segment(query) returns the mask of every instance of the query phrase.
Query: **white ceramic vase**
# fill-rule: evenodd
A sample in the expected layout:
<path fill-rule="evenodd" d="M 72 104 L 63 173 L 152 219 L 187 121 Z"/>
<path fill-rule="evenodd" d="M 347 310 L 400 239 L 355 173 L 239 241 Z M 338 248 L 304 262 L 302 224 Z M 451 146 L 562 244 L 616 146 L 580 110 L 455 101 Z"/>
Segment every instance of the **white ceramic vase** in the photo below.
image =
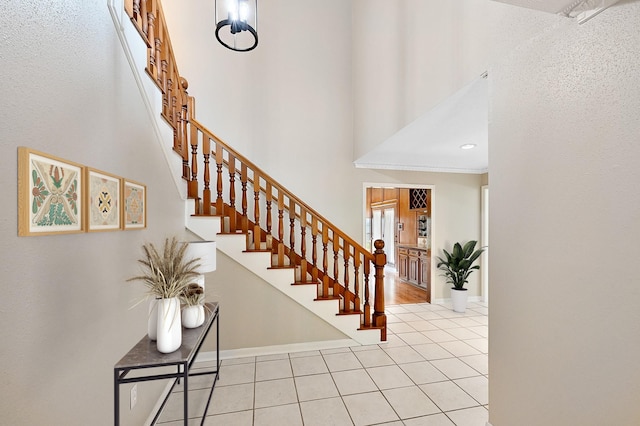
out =
<path fill-rule="evenodd" d="M 452 307 L 454 312 L 463 313 L 466 311 L 468 294 L 466 289 L 458 290 L 452 287 L 451 292 Z"/>
<path fill-rule="evenodd" d="M 164 299 L 159 299 L 157 306 L 157 348 L 160 353 L 170 353 L 176 350 L 181 346 L 182 328 L 180 310 L 180 302 L 178 297 Z"/>
<path fill-rule="evenodd" d="M 199 305 L 186 306 L 182 311 L 182 323 L 185 328 L 196 328 L 202 325 L 204 322 L 205 317 L 204 306 L 197 304 Z"/>
<path fill-rule="evenodd" d="M 155 298 L 151 298 L 149 301 L 148 312 L 148 336 L 151 341 L 157 341 L 157 321 L 158 317 L 157 312 L 157 304 L 159 299 Z"/>

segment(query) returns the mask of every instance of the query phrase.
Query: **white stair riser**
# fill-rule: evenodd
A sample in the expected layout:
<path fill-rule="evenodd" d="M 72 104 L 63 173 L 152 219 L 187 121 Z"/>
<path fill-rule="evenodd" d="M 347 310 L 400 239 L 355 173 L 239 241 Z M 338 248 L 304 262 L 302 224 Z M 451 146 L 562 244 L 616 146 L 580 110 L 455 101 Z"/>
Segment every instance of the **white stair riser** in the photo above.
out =
<path fill-rule="evenodd" d="M 271 269 L 271 252 L 246 252 L 246 236 L 242 234 L 218 234 L 223 222 L 220 217 L 204 217 L 192 216 L 195 206 L 192 200 L 186 203 L 185 214 L 187 228 L 203 239 L 216 241 L 218 249 L 273 286 L 360 344 L 373 344 L 380 343 L 380 330 L 358 330 L 360 323 L 360 315 L 337 315 L 339 308 L 339 300 L 315 301 L 317 295 L 317 286 L 311 285 L 291 285 L 297 274 L 294 268 L 277 268 Z"/>

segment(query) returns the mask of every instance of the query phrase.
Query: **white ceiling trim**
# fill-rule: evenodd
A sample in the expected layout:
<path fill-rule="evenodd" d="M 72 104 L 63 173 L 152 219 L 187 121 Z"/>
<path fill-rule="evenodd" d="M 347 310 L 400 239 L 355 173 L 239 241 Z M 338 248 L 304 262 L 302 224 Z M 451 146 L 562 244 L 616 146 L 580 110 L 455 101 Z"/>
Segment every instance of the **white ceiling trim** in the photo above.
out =
<path fill-rule="evenodd" d="M 488 173 L 488 168 L 471 169 L 467 168 L 443 167 L 423 165 L 409 165 L 405 164 L 401 165 L 395 164 L 385 164 L 377 163 L 373 164 L 359 163 L 354 162 L 355 168 L 388 170 L 411 171 L 427 172 L 448 173 L 480 174 Z"/>

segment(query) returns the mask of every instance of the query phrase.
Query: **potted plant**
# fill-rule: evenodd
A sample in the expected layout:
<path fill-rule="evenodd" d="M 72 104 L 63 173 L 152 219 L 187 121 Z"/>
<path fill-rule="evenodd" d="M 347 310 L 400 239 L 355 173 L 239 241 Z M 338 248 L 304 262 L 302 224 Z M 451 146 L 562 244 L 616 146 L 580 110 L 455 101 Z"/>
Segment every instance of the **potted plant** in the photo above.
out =
<path fill-rule="evenodd" d="M 174 236 L 171 240 L 165 238 L 164 247 L 160 253 L 152 243 L 146 243 L 142 247 L 145 256 L 137 261 L 142 265 L 143 274 L 129 279 L 127 281 L 139 280 L 144 282 L 148 289 L 147 293 L 152 299 L 150 306 L 149 337 L 157 340 L 157 347 L 160 352 L 169 353 L 179 348 L 181 344 L 180 296 L 184 291 L 198 276 L 199 259 L 185 259 L 187 245 L 178 241 Z"/>
<path fill-rule="evenodd" d="M 188 285 L 183 291 L 180 297 L 181 300 L 185 305 L 182 311 L 182 323 L 185 328 L 196 328 L 200 326 L 204 323 L 205 316 L 204 307 L 204 289 L 197 284 L 193 283 Z"/>
<path fill-rule="evenodd" d="M 484 250 L 484 248 L 480 248 L 474 251 L 477 241 L 468 241 L 463 247 L 458 241 L 454 245 L 451 253 L 443 249 L 445 257 L 437 257 L 437 268 L 445 272 L 443 274 L 446 278 L 446 282 L 453 285 L 451 294 L 453 309 L 456 312 L 465 312 L 467 303 L 467 290 L 463 285 L 468 282 L 469 275 L 474 271 L 480 269 L 480 265 L 472 265 L 477 260 Z"/>

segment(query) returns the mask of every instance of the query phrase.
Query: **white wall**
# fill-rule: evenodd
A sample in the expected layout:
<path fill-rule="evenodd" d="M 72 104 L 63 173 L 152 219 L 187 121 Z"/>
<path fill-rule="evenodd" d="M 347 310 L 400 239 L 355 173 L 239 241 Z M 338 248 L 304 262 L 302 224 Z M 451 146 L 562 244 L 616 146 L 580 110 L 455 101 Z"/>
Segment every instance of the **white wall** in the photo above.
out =
<path fill-rule="evenodd" d="M 216 271 L 206 275 L 206 296 L 208 300 L 220 302 L 220 340 L 221 350 L 234 352 L 234 350 L 260 348 L 272 346 L 303 344 L 307 343 L 349 339 L 347 336 L 320 318 L 311 313 L 304 307 L 266 282 L 256 277 L 253 273 L 218 251 Z M 215 339 L 208 339 L 203 346 L 202 352 L 215 350 Z M 256 349 L 257 353 L 262 349 Z"/>
<path fill-rule="evenodd" d="M 165 235 L 181 235 L 184 228 L 183 207 L 158 144 L 152 137 L 153 131 L 128 65 L 125 60 L 104 0 L 64 0 L 45 2 L 30 0 L 10 1 L 0 3 L 0 53 L 3 81 L 0 87 L 0 182 L 0 194 L 5 202 L 5 212 L 0 220 L 0 264 L 2 269 L 0 307 L 0 401 L 1 423 L 9 425 L 113 425 L 113 366 L 146 332 L 146 306 L 129 309 L 144 292 L 142 284 L 124 282 L 138 271 L 135 260 L 140 257 L 140 245 L 146 241 L 161 241 Z M 25 146 L 145 183 L 148 189 L 148 230 L 27 237 L 17 237 L 17 146 Z M 123 424 L 141 425 L 157 396 L 159 384 L 138 384 L 138 406 L 128 411 L 128 387 L 123 387 Z"/>
<path fill-rule="evenodd" d="M 367 182 L 388 184 L 390 185 L 402 183 L 426 185 L 435 185 L 432 195 L 432 222 L 433 226 L 432 249 L 432 256 L 443 256 L 442 249 L 450 250 L 454 243 L 459 241 L 464 243 L 469 240 L 480 240 L 480 208 L 481 186 L 485 175 L 415 172 L 404 172 L 383 170 L 379 171 L 358 169 L 358 178 Z M 435 270 L 435 262 L 431 264 L 434 269 L 431 293 L 432 302 L 450 298 L 450 285 L 446 283 L 439 270 Z M 464 286 L 468 291 L 469 296 L 480 296 L 482 291 L 480 283 L 480 274 L 474 273 L 469 276 L 469 283 Z M 362 193 L 362 183 L 359 189 Z"/>
<path fill-rule="evenodd" d="M 393 172 L 355 169 L 352 163 L 355 144 L 364 139 L 359 134 L 371 132 L 381 138 L 388 132 L 395 132 L 418 113 L 445 97 L 484 71 L 485 24 L 473 18 L 485 8 L 482 1 L 437 2 L 435 13 L 416 1 L 405 2 L 394 12 L 395 3 L 378 1 L 349 3 L 342 0 L 285 2 L 281 0 L 259 3 L 259 46 L 253 52 L 239 53 L 225 49 L 213 37 L 213 4 L 165 0 L 163 6 L 181 74 L 190 82 L 189 91 L 196 99 L 198 120 L 303 199 L 316 210 L 358 240 L 362 240 L 362 183 L 371 182 L 438 184 L 438 201 L 434 213 L 440 218 L 433 252 L 456 240 L 479 239 L 480 175 Z M 412 22 L 408 33 L 398 40 L 380 21 L 387 13 L 399 13 Z M 405 50 L 400 73 L 388 56 L 399 46 Z M 449 298 L 448 290 L 438 275 L 434 298 Z M 418 16 L 439 23 L 438 30 L 427 30 L 428 25 L 419 22 Z M 469 287 L 472 295 L 479 295 L 478 284 L 472 281 Z M 448 35 L 455 34 L 453 41 L 439 35 L 446 29 Z M 399 31 L 398 21 L 389 28 Z M 439 44 L 430 41 L 438 35 Z M 372 38 L 362 39 L 361 32 Z M 428 55 L 421 51 L 430 46 Z"/>
<path fill-rule="evenodd" d="M 508 51 L 496 51 L 496 61 L 489 70 L 490 85 L 491 249 L 490 361 L 490 421 L 493 426 L 530 425 L 639 425 L 640 369 L 636 368 L 640 354 L 640 292 L 636 268 L 640 227 L 640 199 L 637 195 L 640 121 L 640 2 L 622 1 L 580 27 L 572 20 L 521 9 L 505 8 L 503 17 L 496 24 L 494 46 L 504 46 L 506 39 L 519 41 Z"/>
<path fill-rule="evenodd" d="M 486 70 L 488 59 L 488 37 L 487 2 L 474 0 L 425 1 L 421 0 L 353 0 L 353 28 L 354 153 L 355 160 L 387 139 L 399 130 L 478 77 Z"/>
<path fill-rule="evenodd" d="M 196 117 L 206 126 L 237 150 L 329 219 L 349 215 L 351 202 L 341 189 L 352 166 L 351 27 L 351 4 L 343 0 L 302 0 L 294 2 L 282 0 L 259 2 L 259 45 L 254 51 L 243 53 L 234 52 L 223 47 L 214 37 L 213 2 L 187 2 L 176 0 L 165 0 L 163 4 L 180 72 L 189 82 L 189 92 L 196 97 Z"/>

